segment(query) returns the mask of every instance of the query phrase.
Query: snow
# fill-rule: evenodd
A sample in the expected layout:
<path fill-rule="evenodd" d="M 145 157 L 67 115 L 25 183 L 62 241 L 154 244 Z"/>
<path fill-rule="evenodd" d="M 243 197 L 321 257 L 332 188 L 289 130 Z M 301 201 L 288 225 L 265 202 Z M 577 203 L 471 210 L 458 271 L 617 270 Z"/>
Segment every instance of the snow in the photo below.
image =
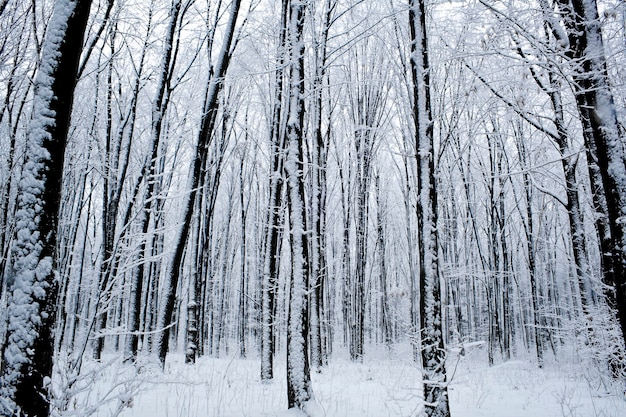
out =
<path fill-rule="evenodd" d="M 485 365 L 469 368 L 465 365 L 463 370 L 459 372 L 449 392 L 452 415 L 456 417 L 477 417 L 500 416 L 514 417 L 537 416 L 580 416 L 607 416 L 617 417 L 626 415 L 626 403 L 622 390 L 616 385 L 613 392 L 603 392 L 600 381 L 588 375 L 582 367 L 556 363 L 541 370 L 531 363 L 522 361 L 510 361 L 490 368 Z"/>
<path fill-rule="evenodd" d="M 24 368 L 31 360 L 33 353 L 32 347 L 38 335 L 37 329 L 41 322 L 39 301 L 45 297 L 48 284 L 45 280 L 52 272 L 53 262 L 50 257 L 42 257 L 43 242 L 39 226 L 43 203 L 41 199 L 44 190 L 45 162 L 51 157 L 42 144 L 50 139 L 50 134 L 47 129 L 54 123 L 54 114 L 50 107 L 50 102 L 53 97 L 52 82 L 59 55 L 59 48 L 64 37 L 68 20 L 76 3 L 67 0 L 55 2 L 54 14 L 51 19 L 43 46 L 40 67 L 36 77 L 33 116 L 29 127 L 28 146 L 19 186 L 18 207 L 16 214 L 17 237 L 13 251 L 14 263 L 9 281 L 13 285 L 7 312 L 9 334 L 4 354 L 3 378 L 0 382 L 0 413 L 7 415 L 13 413 L 16 405 L 12 400 L 16 389 L 15 385 L 22 379 Z"/>
<path fill-rule="evenodd" d="M 451 379 L 449 394 L 452 417 L 559 417 L 626 416 L 626 409 L 623 388 L 599 377 L 588 364 L 553 363 L 547 360 L 544 369 L 538 369 L 532 361 L 514 360 L 491 367 L 487 366 L 486 347 L 477 345 L 465 356 L 450 355 L 448 363 Z M 183 354 L 168 357 L 165 374 L 161 373 L 159 366 L 145 367 L 139 377 L 142 381 L 141 392 L 123 399 L 133 408 L 122 408 L 120 416 L 139 417 L 258 417 L 271 416 L 290 417 L 307 415 L 301 410 L 287 410 L 284 353 L 277 356 L 274 381 L 262 383 L 259 376 L 260 364 L 258 359 L 216 358 L 201 357 L 195 366 L 185 365 Z M 338 349 L 330 365 L 321 372 L 311 374 L 316 401 L 303 407 L 310 417 L 400 417 L 417 415 L 422 408 L 420 370 L 412 360 L 411 346 L 406 345 L 389 351 L 384 348 L 368 347 L 364 363 L 353 363 Z M 107 408 L 102 408 L 94 415 L 102 417 L 109 416 L 118 405 L 112 404 Z M 92 388 L 91 398 L 95 400 L 95 392 L 108 392 L 107 381 Z M 116 372 L 114 367 L 109 367 L 106 372 Z"/>

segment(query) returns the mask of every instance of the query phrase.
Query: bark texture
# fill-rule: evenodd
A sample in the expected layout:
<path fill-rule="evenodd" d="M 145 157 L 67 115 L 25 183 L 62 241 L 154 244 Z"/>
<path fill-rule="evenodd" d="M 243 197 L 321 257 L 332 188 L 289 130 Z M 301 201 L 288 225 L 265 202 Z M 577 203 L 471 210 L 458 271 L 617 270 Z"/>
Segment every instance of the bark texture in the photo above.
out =
<path fill-rule="evenodd" d="M 35 84 L 35 106 L 29 132 L 25 164 L 18 190 L 17 233 L 9 282 L 10 299 L 8 309 L 9 324 L 7 341 L 2 352 L 2 372 L 0 381 L 0 415 L 9 417 L 20 415 L 31 417 L 49 416 L 50 410 L 50 398 L 49 387 L 55 354 L 54 333 L 60 277 L 57 272 L 57 257 L 56 253 L 58 216 L 61 198 L 63 166 L 82 44 L 91 4 L 90 0 L 56 1 L 43 46 L 40 66 Z"/>
<path fill-rule="evenodd" d="M 447 391 L 445 361 L 446 357 L 443 340 L 442 327 L 441 295 L 438 258 L 437 227 L 437 197 L 435 188 L 433 134 L 433 126 L 430 96 L 430 78 L 426 27 L 425 2 L 421 0 L 409 0 L 409 17 L 411 50 L 410 63 L 413 86 L 413 117 L 415 133 L 418 185 L 418 200 L 417 204 L 419 257 L 419 302 L 421 341 L 421 355 L 423 372 L 424 414 L 430 417 L 446 417 L 450 415 Z"/>

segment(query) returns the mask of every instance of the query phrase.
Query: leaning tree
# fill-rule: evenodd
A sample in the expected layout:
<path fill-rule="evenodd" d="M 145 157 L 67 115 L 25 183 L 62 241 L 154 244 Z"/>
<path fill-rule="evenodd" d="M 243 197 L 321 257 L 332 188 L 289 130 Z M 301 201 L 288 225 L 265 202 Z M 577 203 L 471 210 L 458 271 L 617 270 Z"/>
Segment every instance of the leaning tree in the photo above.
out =
<path fill-rule="evenodd" d="M 25 160 L 18 190 L 17 230 L 12 256 L 12 264 L 8 273 L 9 299 L 7 308 L 8 334 L 2 350 L 2 369 L 0 381 L 0 415 L 9 417 L 19 415 L 33 417 L 48 416 L 50 412 L 50 394 L 48 389 L 51 381 L 54 352 L 54 335 L 58 290 L 61 278 L 58 273 L 56 255 L 58 215 L 60 205 L 63 167 L 80 56 L 92 0 L 57 0 L 46 33 L 35 83 L 34 108 L 29 128 Z"/>

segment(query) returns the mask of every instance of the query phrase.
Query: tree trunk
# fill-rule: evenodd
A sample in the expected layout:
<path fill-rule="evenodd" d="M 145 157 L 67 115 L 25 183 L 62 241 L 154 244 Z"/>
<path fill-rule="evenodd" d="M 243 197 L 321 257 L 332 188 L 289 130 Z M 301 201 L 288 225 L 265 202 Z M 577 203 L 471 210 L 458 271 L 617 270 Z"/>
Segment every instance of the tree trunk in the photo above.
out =
<path fill-rule="evenodd" d="M 165 40 L 164 49 L 160 69 L 159 80 L 157 84 L 155 97 L 152 108 L 151 135 L 151 146 L 143 168 L 145 174 L 140 177 L 145 178 L 146 190 L 144 195 L 143 214 L 139 228 L 142 240 L 139 249 L 138 257 L 150 259 L 146 252 L 146 241 L 151 217 L 156 205 L 153 201 L 156 196 L 155 188 L 160 181 L 158 177 L 158 154 L 164 116 L 169 102 L 169 80 L 173 65 L 171 61 L 173 50 L 174 36 L 178 22 L 178 17 L 181 5 L 180 0 L 171 6 L 169 26 Z M 136 360 L 139 341 L 140 311 L 145 277 L 146 263 L 137 258 L 131 281 L 131 299 L 129 307 L 128 328 L 130 334 L 126 337 L 125 360 Z M 142 71 L 147 44 L 144 44 L 139 67 Z M 151 30 L 152 16 L 150 12 L 146 36 L 146 43 Z M 140 78 L 138 77 L 135 86 L 135 95 L 132 99 L 136 100 Z"/>
<path fill-rule="evenodd" d="M 375 180 L 375 184 L 377 208 L 377 232 L 379 260 L 379 284 L 381 313 L 380 326 L 384 342 L 387 347 L 391 347 L 393 341 L 392 336 L 392 326 L 389 307 L 389 303 L 387 269 L 387 254 L 386 245 L 387 239 L 386 232 L 385 215 L 384 211 L 386 207 L 382 200 L 381 191 L 380 176 L 376 175 Z"/>
<path fill-rule="evenodd" d="M 206 156 L 212 139 L 218 108 L 218 95 L 223 86 L 223 79 L 227 71 L 231 56 L 237 18 L 239 12 L 240 0 L 234 0 L 231 4 L 231 9 L 228 23 L 225 29 L 222 47 L 210 81 L 205 101 L 199 134 L 195 153 L 190 182 L 191 188 L 183 209 L 183 222 L 177 235 L 173 258 L 168 270 L 164 287 L 163 306 L 158 313 L 157 325 L 159 332 L 157 336 L 156 345 L 160 362 L 164 366 L 169 343 L 169 328 L 171 324 L 175 306 L 176 294 L 188 236 L 193 215 L 193 209 L 198 192 L 203 165 L 208 160 Z"/>
<path fill-rule="evenodd" d="M 274 76 L 275 81 L 270 135 L 271 145 L 271 160 L 269 190 L 269 206 L 267 212 L 267 222 L 265 235 L 261 290 L 262 303 L 261 308 L 261 380 L 266 381 L 273 379 L 273 364 L 275 349 L 274 345 L 276 297 L 278 282 L 284 216 L 283 212 L 284 164 L 284 157 L 286 142 L 283 125 L 284 121 L 283 108 L 283 84 L 285 55 L 286 51 L 286 34 L 287 4 L 283 1 L 281 12 L 281 23 L 277 49 L 277 63 Z"/>
<path fill-rule="evenodd" d="M 33 116 L 30 126 L 25 164 L 18 190 L 17 224 L 22 225 L 17 234 L 9 285 L 10 297 L 7 312 L 11 325 L 2 354 L 2 377 L 0 381 L 0 415 L 8 417 L 23 415 L 34 417 L 48 416 L 50 411 L 50 395 L 48 391 L 52 372 L 54 353 L 54 333 L 59 282 L 56 257 L 57 231 L 65 150 L 68 136 L 78 65 L 91 4 L 91 0 L 58 1 L 54 5 L 53 15 L 46 32 L 39 71 L 36 77 Z"/>
<path fill-rule="evenodd" d="M 536 355 L 539 368 L 543 368 L 544 360 L 543 358 L 544 348 L 543 344 L 544 340 L 543 322 L 541 312 L 541 302 L 537 277 L 537 268 L 536 255 L 537 251 L 536 238 L 536 231 L 533 206 L 533 186 L 528 168 L 530 156 L 526 147 L 525 138 L 521 125 L 517 124 L 514 128 L 516 137 L 518 144 L 518 152 L 521 165 L 524 170 L 522 175 L 526 202 L 526 220 L 523 224 L 526 236 L 527 258 L 532 307 L 532 329 L 536 350 Z"/>
<path fill-rule="evenodd" d="M 303 31 L 305 11 L 304 2 L 284 0 L 284 4 L 288 4 L 289 16 L 287 20 L 288 24 L 287 49 L 291 52 L 288 64 L 288 86 L 289 114 L 286 133 L 288 148 L 285 162 L 290 228 L 291 260 L 292 267 L 290 283 L 287 334 L 287 386 L 288 408 L 298 408 L 306 412 L 307 403 L 312 399 L 312 393 L 309 364 L 309 333 L 307 292 L 309 291 L 310 273 L 309 249 L 305 194 L 303 145 L 304 141 L 304 52 Z"/>
<path fill-rule="evenodd" d="M 588 147 L 595 150 L 606 199 L 611 238 L 612 270 L 605 268 L 605 284 L 614 286 L 614 292 L 608 291 L 609 304 L 615 306 L 623 337 L 626 345 L 626 220 L 626 164 L 623 146 L 623 139 L 620 135 L 613 96 L 609 85 L 604 47 L 596 0 L 558 0 L 569 41 L 569 48 L 566 53 L 572 65 L 574 93 L 586 136 L 589 140 Z M 614 272 L 611 277 L 607 272 Z"/>
<path fill-rule="evenodd" d="M 313 130 L 312 134 L 311 157 L 312 161 L 311 174 L 311 224 L 315 230 L 311 240 L 311 289 L 309 297 L 310 301 L 311 345 L 311 358 L 312 366 L 318 369 L 324 364 L 326 357 L 323 327 L 324 303 L 324 289 L 327 284 L 328 277 L 325 254 L 326 242 L 326 179 L 328 144 L 328 135 L 323 134 L 323 94 L 324 82 L 326 77 L 327 43 L 334 3 L 331 4 L 331 0 L 325 0 L 324 5 L 324 18 L 314 57 L 315 61 L 315 72 L 313 86 L 313 97 L 310 107 Z"/>
<path fill-rule="evenodd" d="M 446 355 L 443 342 L 441 297 L 438 255 L 437 228 L 437 196 L 435 188 L 433 134 L 433 123 L 430 98 L 430 70 L 428 56 L 425 4 L 424 0 L 409 0 L 410 64 L 412 80 L 413 117 L 417 166 L 418 190 L 417 212 L 418 217 L 419 269 L 421 349 L 425 414 L 430 417 L 449 417 L 450 413 L 448 401 L 445 362 Z"/>
<path fill-rule="evenodd" d="M 248 295 L 248 279 L 247 256 L 247 229 L 246 225 L 249 203 L 245 198 L 244 169 L 244 163 L 247 153 L 244 149 L 242 152 L 239 169 L 239 199 L 241 223 L 240 227 L 241 239 L 239 251 L 240 255 L 240 276 L 238 292 L 238 308 L 237 329 L 239 349 L 239 358 L 246 358 L 246 344 L 248 303 L 247 299 Z"/>

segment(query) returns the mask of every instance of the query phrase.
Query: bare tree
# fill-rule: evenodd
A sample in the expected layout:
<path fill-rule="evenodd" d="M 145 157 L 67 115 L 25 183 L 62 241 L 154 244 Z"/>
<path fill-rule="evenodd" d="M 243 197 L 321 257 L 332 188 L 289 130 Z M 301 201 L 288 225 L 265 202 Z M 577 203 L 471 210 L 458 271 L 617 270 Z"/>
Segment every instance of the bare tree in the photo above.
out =
<path fill-rule="evenodd" d="M 567 38 L 559 39 L 567 44 L 565 52 L 571 67 L 574 92 L 587 144 L 591 149 L 595 149 L 599 169 L 606 198 L 608 219 L 610 227 L 613 271 L 605 268 L 605 272 L 613 272 L 613 283 L 609 275 L 606 284 L 614 287 L 615 295 L 609 294 L 609 302 L 615 306 L 621 327 L 622 335 L 626 343 L 626 223 L 624 219 L 626 211 L 626 164 L 623 145 L 623 137 L 619 130 L 615 105 L 608 78 L 605 51 L 597 5 L 595 0 L 556 0 Z"/>
<path fill-rule="evenodd" d="M 284 66 L 286 58 L 287 16 L 288 11 L 287 4 L 283 0 L 281 10 L 281 22 L 277 47 L 277 59 L 274 77 L 274 85 L 270 132 L 271 160 L 269 184 L 269 202 L 265 229 L 264 254 L 262 270 L 261 319 L 261 380 L 269 380 L 273 378 L 273 362 L 275 350 L 274 342 L 275 334 L 275 319 L 276 301 L 284 218 L 284 158 L 286 142 L 284 125 L 285 119 L 285 113 L 283 107 L 284 95 Z"/>
<path fill-rule="evenodd" d="M 306 411 L 307 404 L 312 398 L 312 392 L 309 363 L 309 332 L 307 291 L 309 291 L 310 273 L 310 263 L 304 176 L 304 118 L 305 114 L 304 99 L 304 59 L 305 49 L 303 41 L 303 34 L 305 11 L 305 3 L 297 0 L 284 0 L 283 4 L 288 5 L 288 18 L 285 22 L 287 30 L 287 48 L 290 53 L 288 63 L 288 116 L 286 128 L 287 151 L 285 163 L 291 251 L 291 277 L 290 281 L 287 334 L 287 386 L 288 408 L 298 408 Z"/>
<path fill-rule="evenodd" d="M 309 294 L 310 306 L 311 361 L 313 366 L 319 369 L 327 359 L 327 342 L 328 336 L 325 330 L 326 302 L 325 289 L 328 285 L 328 277 L 326 253 L 327 238 L 326 231 L 327 178 L 326 174 L 328 163 L 328 153 L 330 122 L 324 131 L 324 103 L 323 98 L 324 88 L 327 81 L 328 39 L 333 17 L 337 4 L 336 0 L 326 0 L 321 7 L 322 18 L 321 27 L 316 37 L 317 46 L 314 51 L 314 70 L 312 90 L 312 99 L 309 107 L 312 121 L 311 148 L 311 161 L 310 222 L 315 231 L 310 241 L 311 245 L 311 290 Z"/>
<path fill-rule="evenodd" d="M 411 79 L 413 84 L 413 116 L 417 165 L 418 193 L 417 207 L 418 213 L 418 242 L 420 251 L 419 266 L 421 353 L 423 372 L 424 402 L 425 414 L 430 417 L 449 417 L 450 413 L 447 392 L 444 343 L 442 329 L 442 317 L 437 234 L 437 196 L 435 188 L 434 166 L 433 125 L 430 90 L 430 69 L 426 27 L 426 13 L 424 0 L 409 0 L 410 58 Z"/>
<path fill-rule="evenodd" d="M 207 155 L 211 142 L 216 121 L 219 102 L 218 97 L 224 83 L 224 77 L 228 68 L 235 44 L 235 29 L 240 7 L 240 0 L 233 0 L 230 7 L 230 13 L 223 37 L 223 42 L 209 82 L 205 98 L 201 123 L 193 164 L 190 181 L 191 188 L 189 192 L 183 213 L 183 221 L 178 234 L 172 261 L 167 273 L 163 296 L 163 306 L 159 311 L 157 324 L 159 332 L 156 344 L 160 361 L 164 366 L 169 342 L 169 327 L 171 323 L 175 305 L 176 293 L 180 276 L 196 198 L 198 191 L 198 187 L 202 180 L 202 173 L 203 167 L 207 160 Z"/>
<path fill-rule="evenodd" d="M 17 233 L 9 284 L 10 300 L 8 305 L 9 329 L 7 342 L 2 351 L 2 376 L 0 386 L 0 416 L 26 415 L 32 417 L 48 416 L 50 411 L 50 394 L 48 390 L 51 381 L 54 353 L 54 335 L 57 301 L 60 278 L 57 271 L 57 231 L 65 150 L 70 122 L 80 54 L 91 5 L 91 0 L 56 1 L 43 46 L 35 87 L 35 105 L 29 132 L 26 159 L 18 190 Z"/>
<path fill-rule="evenodd" d="M 162 58 L 155 96 L 152 107 L 152 113 L 149 153 L 142 169 L 141 180 L 145 178 L 146 186 L 143 208 L 143 216 L 139 228 L 142 240 L 139 246 L 138 257 L 149 258 L 146 253 L 146 242 L 151 215 L 155 210 L 157 193 L 158 175 L 163 173 L 158 172 L 160 142 L 165 114 L 168 107 L 171 91 L 171 79 L 175 62 L 172 62 L 172 57 L 177 55 L 175 38 L 177 29 L 180 24 L 179 19 L 183 5 L 181 0 L 176 0 L 172 5 L 169 13 L 170 19 L 166 33 Z M 144 283 L 145 265 L 138 259 L 131 278 L 131 295 L 128 318 L 130 335 L 126 338 L 125 353 L 126 359 L 136 360 L 139 338 L 137 333 L 140 329 L 140 312 Z M 149 34 L 151 27 L 152 9 L 147 29 Z M 144 55 L 142 55 L 139 63 L 143 66 Z M 144 44 L 143 54 L 147 45 Z M 138 83 L 134 88 L 138 90 Z"/>

